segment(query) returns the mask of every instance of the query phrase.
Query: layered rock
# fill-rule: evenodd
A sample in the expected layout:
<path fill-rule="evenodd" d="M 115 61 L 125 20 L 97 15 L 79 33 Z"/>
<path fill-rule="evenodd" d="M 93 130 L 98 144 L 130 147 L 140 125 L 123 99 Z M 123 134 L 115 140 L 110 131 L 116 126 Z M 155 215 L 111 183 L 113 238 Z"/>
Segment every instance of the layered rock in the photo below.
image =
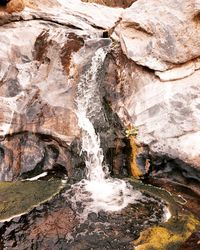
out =
<path fill-rule="evenodd" d="M 124 124 L 128 127 L 129 124 L 134 124 L 138 129 L 137 141 L 144 146 L 148 145 L 151 154 L 164 155 L 174 159 L 179 159 L 188 164 L 200 168 L 200 162 L 199 160 L 200 152 L 198 144 L 199 138 L 200 110 L 199 112 L 200 89 L 198 83 L 200 75 L 199 71 L 194 72 L 193 74 L 181 80 L 162 82 L 159 78 L 155 76 L 154 72 L 146 68 L 139 66 L 127 58 L 120 52 L 114 54 L 115 59 L 111 58 L 108 65 L 108 70 L 107 89 L 108 98 L 112 104 L 113 109 L 117 112 Z M 184 167 L 186 172 L 190 177 L 199 179 L 198 175 L 190 173 Z"/>
<path fill-rule="evenodd" d="M 23 2 L 24 8 L 17 10 L 8 11 L 7 7 L 0 10 L 0 24 L 10 23 L 12 21 L 37 19 L 47 21 L 52 21 L 56 23 L 68 26 L 89 32 L 91 34 L 93 33 L 94 36 L 97 37 L 101 34 L 103 29 L 111 29 L 118 21 L 123 10 L 119 8 L 110 8 L 106 6 L 99 5 L 91 3 L 84 3 L 79 0 L 70 1 L 60 0 L 55 0 L 37 1 L 27 0 Z M 17 4 L 18 0 L 13 0 L 8 3 Z M 98 15 L 95 14 L 98 13 Z"/>
<path fill-rule="evenodd" d="M 94 28 L 101 21 L 97 18 L 91 17 L 82 18 L 81 14 L 77 16 L 76 11 L 81 11 L 84 16 L 88 8 L 93 9 L 99 8 L 92 4 L 87 5 L 83 3 L 74 5 L 70 4 L 61 6 L 62 3 L 56 1 L 50 2 L 41 2 L 37 1 L 34 7 L 30 4 L 20 13 L 8 14 L 2 12 L 1 22 L 9 22 L 0 27 L 1 32 L 0 45 L 1 43 L 0 62 L 1 66 L 0 77 L 1 84 L 0 93 L 0 107 L 1 111 L 0 118 L 1 154 L 1 171 L 0 180 L 14 180 L 26 173 L 38 173 L 59 166 L 63 167 L 70 177 L 76 175 L 72 170 L 72 158 L 70 146 L 78 137 L 80 140 L 80 131 L 76 114 L 76 107 L 77 87 L 78 83 L 89 67 L 96 50 L 102 47 L 109 45 L 108 40 L 101 38 L 104 32 Z M 120 10 L 113 10 L 114 16 L 101 25 L 106 28 L 114 24 Z M 105 120 L 102 113 L 101 117 L 97 117 L 96 121 L 99 125 L 97 129 L 109 127 L 109 124 L 102 124 Z M 52 154 L 49 155 L 48 144 L 43 137 L 52 142 L 50 147 L 53 147 L 53 153 L 57 156 L 52 158 Z M 107 15 L 110 9 L 101 5 L 102 11 L 102 15 Z M 108 147 L 114 147 L 115 139 L 112 139 L 112 143 L 109 143 Z M 58 19 L 56 12 L 62 10 Z M 20 18 L 25 20 L 21 22 L 16 21 Z M 97 122 L 101 119 L 101 125 Z M 45 19 L 43 20 L 31 20 L 34 19 Z M 83 25 L 84 30 L 79 28 Z"/>
<path fill-rule="evenodd" d="M 198 1 L 163 1 L 165 0 L 147 2 L 142 0 L 134 2 L 131 7 L 125 10 L 122 14 L 120 23 L 116 27 L 112 36 L 120 42 L 123 53 L 130 59 L 128 60 L 121 52 L 114 55 L 115 59 L 110 61 L 108 68 L 110 83 L 108 87 L 108 96 L 114 109 L 123 121 L 126 126 L 131 124 L 139 129 L 137 139 L 140 144 L 149 147 L 151 155 L 164 156 L 175 160 L 175 166 L 181 165 L 182 170 L 184 175 L 200 180 L 198 170 L 192 171 L 188 166 L 192 166 L 197 169 L 200 167 L 200 152 L 198 144 L 200 129 L 199 131 L 200 117 L 199 109 L 200 91 L 198 82 L 200 77 L 199 64 L 199 6 Z"/>

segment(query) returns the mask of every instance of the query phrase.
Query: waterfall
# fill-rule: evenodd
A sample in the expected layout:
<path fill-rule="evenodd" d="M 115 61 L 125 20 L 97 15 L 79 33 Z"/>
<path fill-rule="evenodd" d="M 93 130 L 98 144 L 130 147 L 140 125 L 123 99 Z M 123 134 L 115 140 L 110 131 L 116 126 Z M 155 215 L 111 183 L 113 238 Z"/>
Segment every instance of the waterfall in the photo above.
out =
<path fill-rule="evenodd" d="M 98 76 L 100 73 L 108 50 L 107 46 L 96 50 L 89 67 L 81 78 L 78 86 L 77 97 L 76 104 L 77 102 L 77 112 L 78 122 L 82 132 L 82 152 L 84 152 L 85 161 L 87 172 L 87 179 L 73 185 L 72 189 L 68 192 L 67 196 L 73 201 L 75 210 L 76 208 L 76 204 L 82 204 L 83 208 L 82 216 L 85 220 L 90 212 L 99 212 L 100 210 L 109 211 L 117 211 L 123 209 L 130 203 L 136 203 L 137 200 L 141 198 L 142 194 L 138 191 L 133 191 L 132 186 L 123 180 L 111 178 L 109 175 L 109 171 L 108 166 L 103 163 L 104 159 L 103 151 L 100 145 L 100 138 L 98 134 L 96 134 L 95 129 L 92 123 L 92 118 L 96 117 L 99 113 L 104 111 L 103 110 L 99 92 L 99 81 Z"/>
<path fill-rule="evenodd" d="M 99 48 L 96 52 L 92 59 L 91 65 L 90 67 L 81 79 L 78 86 L 77 105 L 77 113 L 79 125 L 82 130 L 82 151 L 86 152 L 87 156 L 85 160 L 87 171 L 87 179 L 93 181 L 103 181 L 108 173 L 108 167 L 105 165 L 103 165 L 103 151 L 100 145 L 100 140 L 99 135 L 96 134 L 94 127 L 90 119 L 92 116 L 96 116 L 102 110 L 100 96 L 99 96 L 97 76 L 98 72 L 101 68 L 103 64 L 106 54 L 106 48 Z"/>

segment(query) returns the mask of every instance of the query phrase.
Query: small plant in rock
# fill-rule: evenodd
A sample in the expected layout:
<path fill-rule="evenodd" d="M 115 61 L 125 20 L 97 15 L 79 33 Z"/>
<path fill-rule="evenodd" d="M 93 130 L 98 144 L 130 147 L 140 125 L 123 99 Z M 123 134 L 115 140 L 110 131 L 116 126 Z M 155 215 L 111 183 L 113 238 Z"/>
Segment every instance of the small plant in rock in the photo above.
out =
<path fill-rule="evenodd" d="M 130 137 L 131 135 L 135 137 L 137 136 L 139 130 L 136 126 L 132 125 L 129 125 L 127 129 L 125 130 L 126 136 L 126 137 Z"/>

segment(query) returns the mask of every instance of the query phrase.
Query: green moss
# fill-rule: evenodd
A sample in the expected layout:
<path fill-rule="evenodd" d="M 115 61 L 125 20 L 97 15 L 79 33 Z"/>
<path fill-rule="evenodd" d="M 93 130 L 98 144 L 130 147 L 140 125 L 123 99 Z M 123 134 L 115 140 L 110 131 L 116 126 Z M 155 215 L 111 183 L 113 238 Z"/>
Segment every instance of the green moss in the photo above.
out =
<path fill-rule="evenodd" d="M 200 220 L 188 211 L 182 209 L 181 205 L 177 203 L 172 195 L 168 192 L 160 188 L 154 187 L 150 185 L 145 185 L 141 182 L 136 180 L 130 180 L 134 188 L 141 190 L 151 195 L 156 196 L 160 198 L 165 201 L 168 205 L 171 213 L 171 217 L 168 221 L 157 226 L 153 227 L 141 232 L 140 237 L 136 240 L 133 243 L 137 250 L 177 250 L 184 241 L 194 232 L 200 230 Z"/>
<path fill-rule="evenodd" d="M 6 182 L 0 182 L 0 220 L 5 220 L 14 217 L 19 214 L 23 214 L 29 211 L 33 208 L 42 203 L 50 199 L 54 195 L 59 192 L 62 187 L 62 181 L 57 179 L 58 180 L 51 180 L 47 181 L 43 180 L 33 181 L 28 181 Z"/>
<path fill-rule="evenodd" d="M 183 243 L 194 231 L 199 230 L 200 226 L 200 222 L 194 216 L 190 214 L 187 215 L 183 215 L 180 219 L 173 223 L 169 222 L 159 226 L 148 229 L 142 232 L 139 238 L 135 242 L 134 240 L 134 245 L 137 245 L 137 250 L 152 250 L 150 249 L 158 250 L 163 249 L 168 250 L 172 249 L 175 250 L 179 248 L 181 243 Z"/>

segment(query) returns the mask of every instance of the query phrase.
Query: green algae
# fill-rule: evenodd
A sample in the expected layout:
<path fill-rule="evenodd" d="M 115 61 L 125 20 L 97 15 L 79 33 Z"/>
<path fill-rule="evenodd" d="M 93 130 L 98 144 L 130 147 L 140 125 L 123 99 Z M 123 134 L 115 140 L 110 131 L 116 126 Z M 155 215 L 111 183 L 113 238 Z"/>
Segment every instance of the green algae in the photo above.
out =
<path fill-rule="evenodd" d="M 162 188 L 158 188 L 153 186 L 144 184 L 140 181 L 132 179 L 128 179 L 135 189 L 143 191 L 159 198 L 165 201 L 168 205 L 171 214 L 171 218 L 167 221 L 160 224 L 160 225 L 149 228 L 141 232 L 140 236 L 137 240 L 133 241 L 133 245 L 135 246 L 134 250 L 178 250 L 183 242 L 194 232 L 200 230 L 200 222 L 199 218 L 194 215 L 190 212 L 183 209 L 181 205 L 181 201 L 179 197 L 174 196 Z"/>
<path fill-rule="evenodd" d="M 52 179 L 50 180 L 25 181 L 7 182 L 0 182 L 0 221 L 8 220 L 18 215 L 26 213 L 30 211 L 35 207 L 44 202 L 49 200 L 49 199 L 60 191 L 63 185 L 61 180 L 57 179 Z"/>
<path fill-rule="evenodd" d="M 170 221 L 162 224 L 158 226 L 153 227 L 146 230 L 141 233 L 139 239 L 135 240 L 133 244 L 137 246 L 136 249 L 139 250 L 178 250 L 180 246 L 194 231 L 198 231 L 200 228 L 200 223 L 199 221 L 194 215 L 190 214 L 182 214 L 179 218 L 178 220 Z"/>

